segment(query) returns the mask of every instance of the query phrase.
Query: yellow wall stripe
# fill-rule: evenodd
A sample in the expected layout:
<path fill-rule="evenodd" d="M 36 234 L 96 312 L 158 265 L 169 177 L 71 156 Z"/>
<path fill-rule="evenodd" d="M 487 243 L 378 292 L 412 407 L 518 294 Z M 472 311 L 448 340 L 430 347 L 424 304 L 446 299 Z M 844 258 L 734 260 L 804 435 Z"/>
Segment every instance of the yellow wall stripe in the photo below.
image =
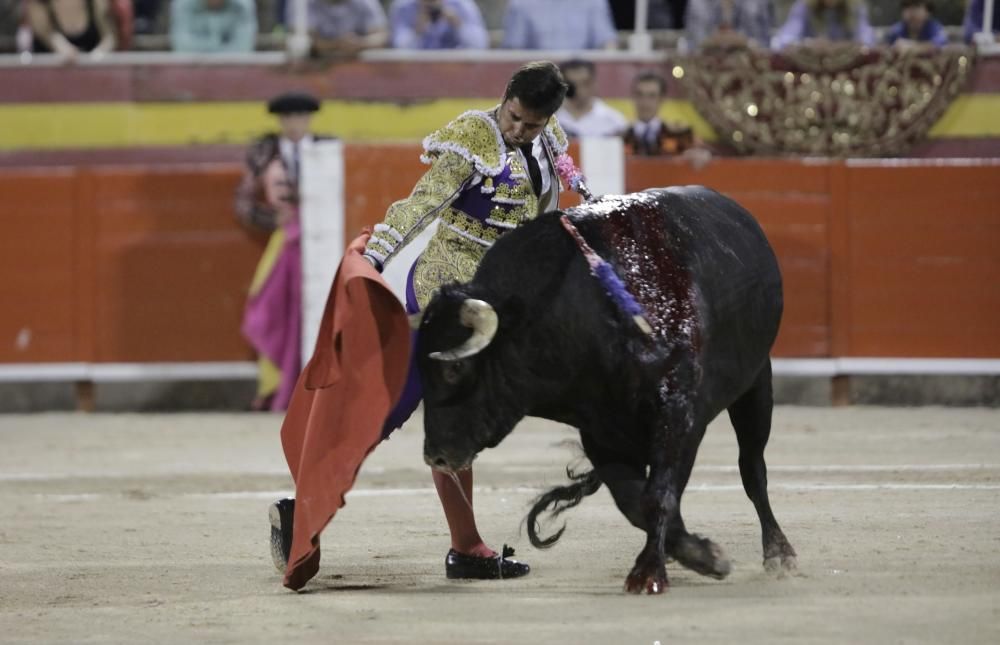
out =
<path fill-rule="evenodd" d="M 259 102 L 206 102 L 202 103 L 96 103 L 18 104 L 0 105 L 0 150 L 117 147 L 205 144 L 242 144 L 261 133 L 275 128 L 275 122 Z M 353 141 L 417 141 L 464 110 L 491 107 L 495 102 L 488 99 L 464 99 L 449 98 L 403 106 L 387 102 L 326 101 L 315 122 L 315 130 Z M 959 97 L 931 131 L 931 137 L 1000 137 L 1000 94 L 974 94 Z M 664 119 L 690 123 L 701 138 L 711 141 L 717 137 L 688 101 L 667 101 L 660 114 Z M 612 98 L 609 103 L 631 118 L 634 114 L 630 100 Z"/>
<path fill-rule="evenodd" d="M 967 137 L 971 138 L 1000 136 L 1000 94 L 969 94 L 958 97 L 930 131 L 930 137 Z"/>

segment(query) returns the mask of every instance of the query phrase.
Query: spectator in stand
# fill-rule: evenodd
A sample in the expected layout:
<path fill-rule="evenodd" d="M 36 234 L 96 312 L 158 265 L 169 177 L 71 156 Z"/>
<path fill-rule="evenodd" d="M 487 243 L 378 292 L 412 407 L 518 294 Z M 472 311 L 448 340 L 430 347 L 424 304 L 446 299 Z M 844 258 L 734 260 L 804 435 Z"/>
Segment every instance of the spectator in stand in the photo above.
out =
<path fill-rule="evenodd" d="M 875 33 L 869 22 L 867 5 L 864 0 L 797 0 L 790 9 L 785 23 L 774 37 L 772 43 L 773 49 L 780 50 L 792 44 L 819 45 L 839 41 L 851 41 L 867 46 L 875 45 Z"/>
<path fill-rule="evenodd" d="M 968 5 L 963 23 L 963 37 L 965 42 L 971 44 L 973 41 L 974 34 L 983 31 L 984 17 L 985 8 L 984 4 L 984 0 L 971 0 Z M 1000 28 L 1000 2 L 995 2 L 992 20 L 992 30 L 995 40 Z"/>
<path fill-rule="evenodd" d="M 400 49 L 484 49 L 488 47 L 488 36 L 481 13 L 474 0 L 394 0 L 390 10 L 391 36 L 392 47 Z"/>
<path fill-rule="evenodd" d="M 385 47 L 389 41 L 388 20 L 379 0 L 308 0 L 308 22 L 314 55 L 323 56 L 353 56 L 366 49 Z M 294 29 L 297 3 L 288 2 L 288 10 L 287 29 Z"/>
<path fill-rule="evenodd" d="M 696 169 L 703 167 L 711 160 L 712 154 L 694 134 L 693 130 L 688 124 L 664 122 L 660 116 L 660 111 L 667 92 L 667 80 L 657 72 L 647 71 L 635 76 L 632 87 L 632 96 L 636 113 L 636 120 L 628 127 L 623 136 L 626 151 L 632 154 L 642 156 L 682 156 L 690 161 Z"/>
<path fill-rule="evenodd" d="M 172 0 L 171 7 L 170 40 L 174 52 L 214 54 L 219 53 L 247 53 L 254 52 L 257 28 L 256 11 L 253 0 Z"/>
<path fill-rule="evenodd" d="M 242 328 L 243 333 L 258 354 L 258 391 L 250 409 L 257 411 L 286 409 L 301 366 L 301 310 L 298 303 L 301 286 L 301 260 L 299 210 L 299 186 L 303 153 L 317 141 L 325 138 L 311 133 L 311 122 L 321 103 L 309 94 L 292 92 L 275 97 L 268 103 L 268 111 L 279 118 L 280 132 L 266 134 L 252 143 L 247 154 L 244 176 L 236 191 L 235 208 L 238 219 L 252 230 L 270 234 L 270 239 L 251 282 Z"/>
<path fill-rule="evenodd" d="M 36 53 L 56 53 L 69 62 L 75 61 L 84 53 L 90 53 L 92 57 L 101 57 L 114 49 L 116 40 L 110 17 L 109 0 L 26 0 L 25 7 L 27 23 L 33 36 L 32 50 Z"/>
<path fill-rule="evenodd" d="M 570 138 L 610 136 L 617 137 L 623 134 L 628 125 L 627 119 L 620 113 L 595 96 L 596 67 L 592 62 L 578 59 L 572 59 L 561 66 L 562 75 L 569 87 L 566 99 L 556 116 L 562 128 Z"/>
<path fill-rule="evenodd" d="M 770 0 L 689 0 L 685 20 L 685 37 L 687 49 L 691 51 L 698 51 L 702 46 L 748 44 L 767 48 L 770 42 L 773 12 Z"/>
<path fill-rule="evenodd" d="M 576 50 L 617 49 L 617 35 L 613 26 L 608 0 L 510 0 L 504 20 L 503 47 L 510 49 Z"/>
<path fill-rule="evenodd" d="M 923 43 L 929 43 L 935 46 L 945 46 L 948 42 L 948 36 L 940 22 L 933 17 L 933 3 L 928 0 L 901 0 L 901 20 L 890 27 L 886 33 L 885 39 L 887 44 L 899 47 L 910 47 Z"/>

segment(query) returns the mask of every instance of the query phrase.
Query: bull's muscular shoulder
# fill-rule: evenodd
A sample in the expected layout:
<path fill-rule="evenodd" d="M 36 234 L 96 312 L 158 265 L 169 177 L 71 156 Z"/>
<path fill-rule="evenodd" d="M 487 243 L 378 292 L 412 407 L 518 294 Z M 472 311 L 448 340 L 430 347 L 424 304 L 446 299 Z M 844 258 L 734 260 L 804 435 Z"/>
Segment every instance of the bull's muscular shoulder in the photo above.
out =
<path fill-rule="evenodd" d="M 546 126 L 544 132 L 547 141 L 555 156 L 558 156 L 565 153 L 568 148 L 568 138 L 555 116 L 551 116 Z"/>
<path fill-rule="evenodd" d="M 424 155 L 420 158 L 427 163 L 432 162 L 434 158 L 445 152 L 455 153 L 473 164 L 477 171 L 487 176 L 497 176 L 504 170 L 504 149 L 502 137 L 498 124 L 489 113 L 477 110 L 471 110 L 462 114 L 442 128 L 427 136 L 423 141 Z"/>

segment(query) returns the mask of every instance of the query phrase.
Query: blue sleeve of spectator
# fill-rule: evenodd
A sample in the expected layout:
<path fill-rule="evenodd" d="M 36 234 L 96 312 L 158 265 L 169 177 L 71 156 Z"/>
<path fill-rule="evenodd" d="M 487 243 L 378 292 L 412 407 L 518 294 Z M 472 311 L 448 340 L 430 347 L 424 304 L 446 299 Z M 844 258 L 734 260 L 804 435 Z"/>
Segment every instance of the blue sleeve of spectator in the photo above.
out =
<path fill-rule="evenodd" d="M 972 0 L 967 9 L 965 17 L 963 21 L 963 37 L 966 43 L 972 43 L 973 34 L 982 30 L 984 15 L 984 5 L 983 0 Z"/>
<path fill-rule="evenodd" d="M 905 25 L 900 21 L 889 27 L 885 33 L 885 43 L 890 45 L 894 43 L 903 36 Z"/>
<path fill-rule="evenodd" d="M 590 48 L 603 48 L 609 43 L 617 43 L 617 34 L 613 25 L 610 6 L 607 0 L 591 0 L 590 5 L 590 10 L 591 42 L 588 44 Z"/>
<path fill-rule="evenodd" d="M 931 35 L 929 41 L 938 46 L 943 46 L 948 44 L 949 40 L 947 33 L 942 24 L 938 20 L 931 19 L 930 23 L 931 27 Z"/>
<path fill-rule="evenodd" d="M 788 46 L 799 42 L 804 39 L 806 34 L 807 12 L 807 8 L 803 0 L 797 0 L 790 10 L 787 19 L 775 36 L 773 40 L 773 49 L 780 50 Z"/>
<path fill-rule="evenodd" d="M 859 43 L 868 46 L 876 45 L 876 37 L 875 32 L 869 21 L 867 7 L 864 3 L 858 5 L 857 28 L 855 40 Z"/>
<path fill-rule="evenodd" d="M 459 47 L 470 49 L 484 49 L 488 47 L 488 34 L 481 13 L 473 0 L 456 4 L 457 12 L 462 22 L 462 26 L 459 32 Z"/>
<path fill-rule="evenodd" d="M 402 49 L 415 49 L 419 47 L 419 42 L 415 31 L 412 26 L 415 3 L 404 0 L 395 0 L 390 9 L 390 15 L 391 43 L 392 47 Z"/>
<path fill-rule="evenodd" d="M 508 7 L 504 20 L 504 26 L 503 47 L 511 49 L 528 49 L 532 48 L 531 44 L 528 42 L 529 28 L 524 10 L 516 0 L 511 0 Z"/>

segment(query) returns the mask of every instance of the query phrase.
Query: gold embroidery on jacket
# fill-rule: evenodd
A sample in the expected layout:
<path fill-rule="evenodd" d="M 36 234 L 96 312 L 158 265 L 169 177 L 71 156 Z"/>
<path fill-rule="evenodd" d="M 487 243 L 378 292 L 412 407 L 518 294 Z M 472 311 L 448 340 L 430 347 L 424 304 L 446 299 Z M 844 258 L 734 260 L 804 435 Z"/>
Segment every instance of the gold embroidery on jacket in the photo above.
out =
<path fill-rule="evenodd" d="M 473 241 L 464 238 L 442 225 L 429 243 L 427 248 L 417 261 L 414 271 L 413 285 L 418 305 L 422 311 L 427 305 L 436 291 L 443 285 L 455 282 L 468 282 L 473 276 L 487 248 Z"/>
<path fill-rule="evenodd" d="M 383 222 L 403 236 L 403 242 L 398 242 L 387 232 L 377 232 L 373 234 L 365 249 L 384 264 L 396 252 L 415 237 L 458 197 L 460 187 L 466 182 L 473 172 L 472 163 L 455 153 L 442 153 L 437 156 L 432 165 L 417 183 L 408 198 L 393 203 L 389 208 Z M 393 250 L 387 253 L 384 244 Z"/>
<path fill-rule="evenodd" d="M 498 127 L 487 112 L 469 111 L 424 140 L 425 153 L 422 159 L 432 165 L 415 186 L 410 196 L 391 205 L 383 223 L 401 237 L 402 242 L 387 231 L 376 231 L 365 250 L 384 263 L 436 218 L 441 218 L 441 225 L 416 263 L 413 284 L 419 307 L 423 309 L 429 302 L 435 291 L 445 284 L 470 281 L 488 247 L 508 228 L 512 228 L 537 215 L 539 204 L 519 153 L 505 149 Z M 483 176 L 482 183 L 469 188 L 492 194 L 493 206 L 489 218 L 498 226 L 489 226 L 450 207 L 477 171 Z M 567 140 L 555 118 L 551 118 L 544 133 L 550 161 L 566 150 Z M 508 162 L 513 186 L 497 182 L 494 177 L 502 172 Z"/>

